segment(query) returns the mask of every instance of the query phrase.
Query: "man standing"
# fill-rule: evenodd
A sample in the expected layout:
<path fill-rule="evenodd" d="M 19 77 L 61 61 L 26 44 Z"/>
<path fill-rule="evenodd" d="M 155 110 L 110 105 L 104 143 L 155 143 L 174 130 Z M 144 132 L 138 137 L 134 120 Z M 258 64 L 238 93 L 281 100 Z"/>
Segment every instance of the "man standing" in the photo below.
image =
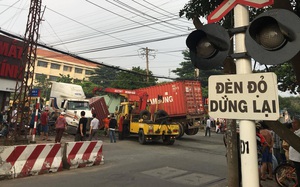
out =
<path fill-rule="evenodd" d="M 43 140 L 52 141 L 48 139 L 48 128 L 49 114 L 49 110 L 47 106 L 44 111 L 41 115 L 40 121 L 41 125 L 41 139 Z"/>
<path fill-rule="evenodd" d="M 108 135 L 109 123 L 110 119 L 110 115 L 108 115 L 107 118 L 103 119 L 104 125 L 104 135 L 107 136 Z"/>
<path fill-rule="evenodd" d="M 272 174 L 272 153 L 273 143 L 274 145 L 273 137 L 270 130 L 265 126 L 262 124 L 263 129 L 260 130 L 260 134 L 265 138 L 266 142 L 266 146 L 263 148 L 262 155 L 261 175 L 261 179 L 264 180 L 268 179 L 272 180 L 273 179 Z"/>
<path fill-rule="evenodd" d="M 14 124 L 16 122 L 17 116 L 17 111 L 16 106 L 13 106 L 11 112 L 11 119 L 10 120 L 11 124 Z"/>
<path fill-rule="evenodd" d="M 97 137 L 98 129 L 100 124 L 98 118 L 97 120 L 96 115 L 94 112 L 93 117 L 93 119 L 90 124 L 90 130 L 89 134 L 90 133 L 89 137 L 89 141 L 90 141 L 94 138 L 92 137 L 95 137 L 97 141 L 98 138 Z"/>
<path fill-rule="evenodd" d="M 56 119 L 55 125 L 56 131 L 55 143 L 61 142 L 61 139 L 63 135 L 63 133 L 66 128 L 67 122 L 66 124 L 65 114 L 66 114 L 65 112 L 61 112 L 60 116 Z"/>
<path fill-rule="evenodd" d="M 208 133 L 209 135 L 210 137 L 211 135 L 211 130 L 210 132 L 211 126 L 211 121 L 209 117 L 208 117 L 206 122 L 206 126 L 205 135 L 206 137 Z"/>
<path fill-rule="evenodd" d="M 85 111 L 81 111 L 81 117 L 79 121 L 78 127 L 77 128 L 77 132 L 75 136 L 75 141 L 85 141 L 86 133 L 86 125 L 88 120 L 87 119 L 85 116 Z"/>
<path fill-rule="evenodd" d="M 295 150 L 291 145 L 289 148 L 289 160 L 293 161 L 295 169 L 296 169 L 296 173 L 298 180 L 298 185 L 299 187 L 300 175 L 300 153 Z M 292 125 L 295 135 L 299 136 L 300 138 L 300 116 L 298 115 L 296 116 L 295 116 L 293 120 Z"/>
<path fill-rule="evenodd" d="M 111 117 L 109 124 L 109 128 L 110 142 L 113 143 L 113 142 L 116 143 L 115 130 L 117 126 L 117 121 L 114 116 L 114 114 L 112 114 Z"/>

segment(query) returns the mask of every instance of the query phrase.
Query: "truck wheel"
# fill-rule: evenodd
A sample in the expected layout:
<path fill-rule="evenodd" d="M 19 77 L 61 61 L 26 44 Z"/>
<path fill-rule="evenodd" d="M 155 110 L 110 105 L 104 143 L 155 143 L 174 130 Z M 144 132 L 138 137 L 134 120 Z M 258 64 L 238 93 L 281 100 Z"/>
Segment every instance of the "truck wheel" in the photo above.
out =
<path fill-rule="evenodd" d="M 184 134 L 184 128 L 182 124 L 180 123 L 178 123 L 179 127 L 179 133 L 177 137 L 176 138 L 176 139 L 180 139 Z"/>
<path fill-rule="evenodd" d="M 195 128 L 189 129 L 187 128 L 185 131 L 186 134 L 189 135 L 195 135 L 196 128 L 195 130 Z"/>
<path fill-rule="evenodd" d="M 146 142 L 145 136 L 143 130 L 139 130 L 139 135 L 138 133 L 139 137 L 139 143 L 141 144 L 145 144 Z"/>
<path fill-rule="evenodd" d="M 150 112 L 147 110 L 142 110 L 140 113 L 140 118 L 144 120 L 149 120 L 150 118 Z"/>
<path fill-rule="evenodd" d="M 166 145 L 173 145 L 175 141 L 173 138 L 172 140 L 170 136 L 164 136 L 163 140 L 163 144 Z"/>
<path fill-rule="evenodd" d="M 155 123 L 159 123 L 159 124 L 163 122 L 164 121 L 167 116 L 168 118 L 168 113 L 166 111 L 162 110 L 158 110 L 155 114 Z"/>

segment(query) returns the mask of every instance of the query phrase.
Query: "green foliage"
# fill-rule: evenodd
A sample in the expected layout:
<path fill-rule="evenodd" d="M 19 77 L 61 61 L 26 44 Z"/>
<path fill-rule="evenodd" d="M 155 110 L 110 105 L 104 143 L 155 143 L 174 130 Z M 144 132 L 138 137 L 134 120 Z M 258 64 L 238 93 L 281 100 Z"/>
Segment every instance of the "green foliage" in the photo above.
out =
<path fill-rule="evenodd" d="M 118 73 L 116 79 L 111 84 L 112 87 L 116 88 L 131 89 L 135 89 L 156 85 L 157 78 L 154 78 L 152 73 L 153 72 L 149 71 L 149 81 L 147 81 L 146 70 L 144 70 L 139 67 L 132 67 L 132 70 L 130 70 L 137 73 L 131 73 L 123 71 Z"/>
<path fill-rule="evenodd" d="M 41 91 L 41 96 L 42 98 L 46 98 L 46 100 L 49 100 L 50 92 L 50 82 L 48 78 L 47 80 L 47 75 L 43 74 L 40 76 L 36 77 L 36 79 L 34 81 L 35 85 L 34 88 L 36 89 L 40 89 Z"/>
<path fill-rule="evenodd" d="M 117 78 L 118 74 L 120 71 L 116 65 L 115 68 L 112 68 L 104 66 L 98 66 L 95 70 L 94 68 L 94 72 L 89 78 L 90 81 L 95 84 L 99 87 L 105 87 L 103 88 L 112 87 L 112 82 Z"/>
<path fill-rule="evenodd" d="M 287 109 L 288 113 L 292 116 L 296 115 L 294 114 L 299 114 L 300 112 L 300 101 L 299 97 L 280 97 L 279 95 L 279 103 L 280 109 Z"/>
<path fill-rule="evenodd" d="M 71 83 L 73 83 L 73 78 L 71 78 L 69 74 L 65 75 L 64 75 L 60 73 L 59 75 L 61 76 L 57 78 L 56 82 Z"/>
<path fill-rule="evenodd" d="M 177 68 L 174 70 L 171 71 L 176 74 L 179 78 L 180 79 L 188 79 L 190 80 L 195 79 L 199 79 L 201 83 L 202 89 L 202 96 L 207 98 L 208 96 L 208 80 L 209 76 L 214 75 L 219 75 L 223 74 L 223 70 L 219 69 L 205 70 L 199 70 L 199 78 L 195 77 L 195 68 L 190 59 L 188 50 L 182 52 L 185 61 L 184 61 L 180 63 L 181 68 Z"/>
<path fill-rule="evenodd" d="M 94 96 L 93 91 L 94 88 L 98 86 L 97 85 L 89 81 L 84 80 L 79 83 L 77 84 L 80 85 L 81 85 L 83 89 L 86 96 L 86 98 L 92 98 Z"/>
<path fill-rule="evenodd" d="M 181 67 L 182 68 L 177 68 L 174 70 L 171 71 L 176 74 L 181 79 L 195 79 L 195 68 L 192 63 L 190 59 L 189 52 L 190 51 L 186 50 L 182 52 L 185 61 L 184 61 L 179 64 Z"/>
<path fill-rule="evenodd" d="M 277 76 L 278 85 L 278 89 L 284 92 L 287 91 L 288 91 L 292 94 L 297 94 L 297 91 L 299 94 L 299 87 L 297 83 L 296 77 L 292 66 L 290 63 L 286 63 L 282 64 L 269 67 L 269 71 L 274 72 Z"/>

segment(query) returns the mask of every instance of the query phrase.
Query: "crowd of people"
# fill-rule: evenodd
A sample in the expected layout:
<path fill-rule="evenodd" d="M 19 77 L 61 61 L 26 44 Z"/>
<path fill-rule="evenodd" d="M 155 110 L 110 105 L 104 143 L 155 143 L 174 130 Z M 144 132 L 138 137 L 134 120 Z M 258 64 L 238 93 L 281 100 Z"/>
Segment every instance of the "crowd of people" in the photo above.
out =
<path fill-rule="evenodd" d="M 27 134 L 29 138 L 34 135 L 38 135 L 40 141 L 54 141 L 49 138 L 49 130 L 53 128 L 55 132 L 55 143 L 60 143 L 64 133 L 67 129 L 66 114 L 65 112 L 60 112 L 57 110 L 50 114 L 49 107 L 45 106 L 42 110 L 33 110 L 29 111 L 29 115 L 28 126 L 28 134 Z M 100 122 L 95 113 L 93 115 L 93 119 L 91 120 L 88 132 L 87 131 L 88 120 L 85 116 L 85 112 L 81 111 L 81 115 L 76 132 L 74 140 L 76 141 L 97 140 L 99 135 Z M 0 137 L 7 137 L 9 128 L 12 128 L 12 124 L 16 123 L 16 116 L 17 112 L 16 107 L 12 107 L 9 111 L 2 111 L 0 114 Z M 105 136 L 109 136 L 111 143 L 116 143 L 116 135 L 115 131 L 118 126 L 117 121 L 114 114 L 112 114 L 103 119 L 104 127 L 104 132 Z M 87 133 L 89 134 L 87 138 Z"/>
<path fill-rule="evenodd" d="M 210 138 L 211 134 L 211 129 L 214 128 L 215 128 L 215 132 L 218 133 L 224 133 L 226 128 L 225 120 L 223 119 L 217 118 L 216 120 L 210 117 L 207 117 L 205 122 L 204 120 L 203 123 L 204 125 L 205 123 L 205 136 L 209 136 Z"/>
<path fill-rule="evenodd" d="M 270 180 L 274 180 L 273 174 L 277 166 L 281 164 L 281 163 L 292 162 L 295 167 L 296 171 L 297 178 L 300 179 L 300 153 L 297 151 L 284 140 L 281 138 L 264 123 L 264 121 L 260 121 L 256 123 L 256 131 L 257 149 L 258 165 L 259 177 L 260 181 Z M 284 125 L 298 136 L 300 137 L 300 116 L 295 115 L 292 120 L 288 122 L 283 124 Z M 209 134 L 211 123 L 211 121 L 208 117 L 206 124 L 206 129 L 205 136 Z M 239 159 L 239 175 L 241 179 L 241 168 L 240 155 L 238 155 Z M 226 132 L 224 135 L 224 142 L 226 147 Z M 239 140 L 239 133 L 237 133 L 238 142 Z M 240 145 L 238 143 L 238 151 Z"/>

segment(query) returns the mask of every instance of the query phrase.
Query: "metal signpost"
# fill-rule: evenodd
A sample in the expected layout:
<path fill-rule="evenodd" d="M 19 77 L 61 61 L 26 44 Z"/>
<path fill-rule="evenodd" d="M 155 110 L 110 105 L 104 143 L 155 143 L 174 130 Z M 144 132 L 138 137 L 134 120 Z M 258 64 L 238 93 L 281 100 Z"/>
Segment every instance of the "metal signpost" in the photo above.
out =
<path fill-rule="evenodd" d="M 254 99 L 247 95 L 251 93 L 240 94 L 240 96 L 232 99 L 236 99 L 237 103 L 239 97 L 240 107 L 237 104 L 237 108 L 232 106 L 231 110 L 241 114 L 245 107 L 248 111 L 252 110 L 248 117 L 241 115 L 241 117 L 246 117 L 239 122 L 240 130 L 241 155 L 242 176 L 242 183 L 243 187 L 259 187 L 259 182 L 258 165 L 257 154 L 256 135 L 255 122 L 248 119 L 253 119 L 250 115 L 255 114 L 254 118 L 258 116 L 254 110 L 254 104 L 257 108 L 257 111 L 260 110 L 263 116 L 264 114 L 266 118 L 263 117 L 261 119 L 266 119 L 270 120 L 276 117 L 277 112 L 279 118 L 278 105 L 278 96 L 274 95 L 269 98 L 264 98 L 268 95 L 261 92 L 264 90 L 274 91 L 273 85 L 269 87 L 261 87 L 262 90 L 257 92 L 257 96 L 261 99 Z M 210 99 L 218 92 L 225 92 L 223 91 L 229 92 L 228 94 L 222 93 L 225 101 L 228 96 L 228 102 L 231 98 L 230 97 L 231 92 L 235 92 L 238 96 L 239 89 L 238 84 L 240 78 L 243 87 L 243 91 L 250 91 L 251 87 L 246 89 L 243 84 L 252 84 L 245 81 L 245 76 L 249 76 L 249 81 L 251 81 L 258 86 L 259 80 L 251 75 L 252 71 L 250 58 L 245 58 L 236 59 L 236 67 L 237 77 L 228 77 L 229 80 L 219 81 L 213 81 L 215 78 L 209 79 L 214 82 L 209 82 L 209 95 L 210 101 L 209 108 L 209 112 L 214 118 L 213 111 L 211 114 L 211 109 L 215 109 L 217 114 L 220 114 L 220 106 L 217 110 L 210 105 L 215 103 Z M 234 7 L 234 22 L 235 28 L 241 27 L 249 25 L 249 15 L 248 8 L 242 5 L 252 6 L 258 8 L 273 4 L 274 0 L 226 0 L 219 7 L 208 16 L 208 23 L 218 21 Z M 241 53 L 246 52 L 245 39 L 245 33 L 239 33 L 235 35 L 235 44 L 234 53 Z M 272 84 L 277 85 L 273 75 L 262 75 L 268 77 L 267 86 Z M 247 98 L 252 101 L 252 109 L 246 108 L 251 106 L 249 102 L 247 106 L 241 103 L 242 98 Z M 230 82 L 233 84 L 232 87 L 229 85 L 222 87 L 223 86 Z M 229 118 L 230 112 L 226 112 L 227 114 L 225 118 Z M 220 98 L 214 101 L 223 102 Z M 253 104 L 255 100 L 259 101 L 259 103 Z M 235 119 L 238 115 L 231 116 Z M 236 82 L 231 82 L 230 78 Z M 216 91 L 211 92 L 212 88 Z"/>
<path fill-rule="evenodd" d="M 40 104 L 40 90 L 38 89 L 32 89 L 30 95 L 32 97 L 38 97 L 36 98 L 35 115 L 34 122 L 34 126 L 32 134 L 32 140 L 29 142 L 33 143 L 36 143 L 35 138 L 36 133 L 36 129 L 38 121 L 38 116 Z M 31 117 L 30 115 L 29 117 Z"/>

